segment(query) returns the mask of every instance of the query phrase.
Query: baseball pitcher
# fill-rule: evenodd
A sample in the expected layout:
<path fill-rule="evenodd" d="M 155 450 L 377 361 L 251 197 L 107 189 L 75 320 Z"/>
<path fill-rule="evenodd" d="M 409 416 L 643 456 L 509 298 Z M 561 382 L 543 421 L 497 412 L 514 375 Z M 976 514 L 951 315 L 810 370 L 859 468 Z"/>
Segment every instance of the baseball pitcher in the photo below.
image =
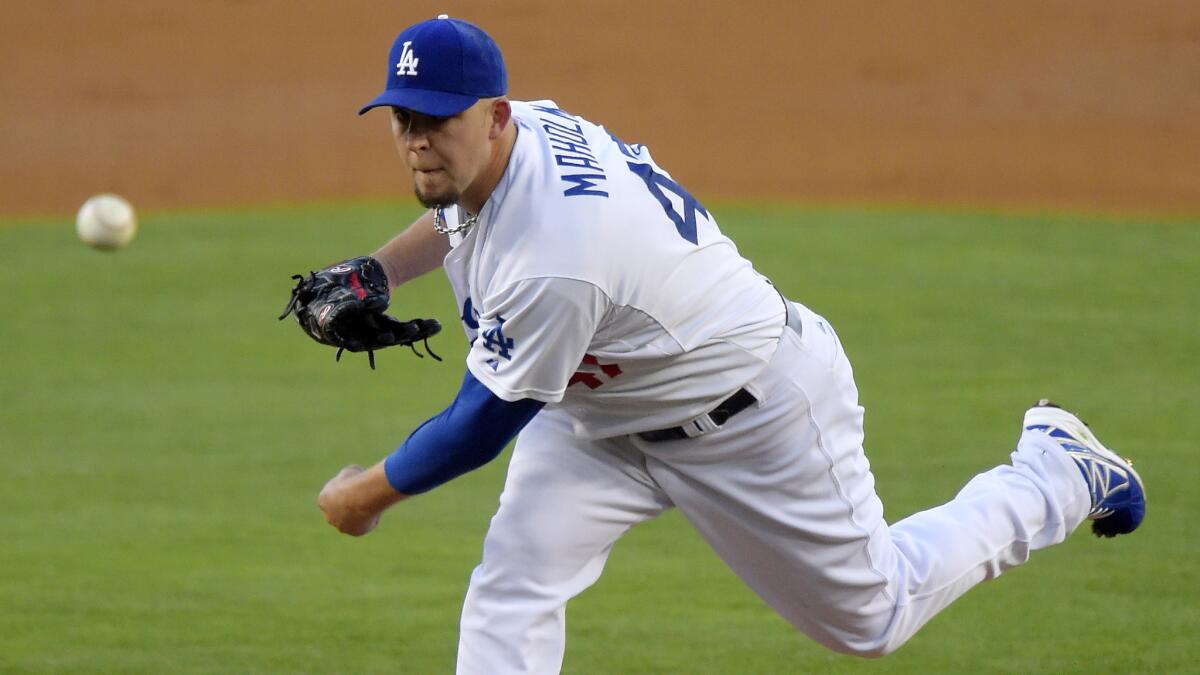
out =
<path fill-rule="evenodd" d="M 370 468 L 344 467 L 320 492 L 319 503 L 331 525 L 352 536 L 371 532 L 386 508 L 487 463 L 516 437 L 507 480 L 462 608 L 458 661 L 459 673 L 556 673 L 564 660 L 566 604 L 598 579 L 615 542 L 634 525 L 677 507 L 732 570 L 788 621 L 823 646 L 852 655 L 881 656 L 901 647 L 924 623 L 973 586 L 1027 560 L 1031 552 L 1061 542 L 1086 520 L 1104 537 L 1127 533 L 1139 526 L 1146 508 L 1143 484 L 1128 462 L 1104 447 L 1078 417 L 1044 400 L 1027 411 L 1011 462 L 974 477 L 949 503 L 887 524 L 863 447 L 863 415 L 850 364 L 832 323 L 803 305 L 788 300 L 740 254 L 706 207 L 654 159 L 650 151 L 548 101 L 509 101 L 505 65 L 497 43 L 472 23 L 442 16 L 404 29 L 390 49 L 386 89 L 365 107 L 389 113 L 396 146 L 412 171 L 416 196 L 429 211 L 371 256 L 358 257 L 301 279 L 291 305 L 309 336 L 335 347 L 361 352 L 423 341 L 438 330 L 435 321 L 400 322 L 384 313 L 392 289 L 441 266 L 450 280 L 470 347 L 459 393 L 444 411 L 417 428 L 397 450 Z"/>

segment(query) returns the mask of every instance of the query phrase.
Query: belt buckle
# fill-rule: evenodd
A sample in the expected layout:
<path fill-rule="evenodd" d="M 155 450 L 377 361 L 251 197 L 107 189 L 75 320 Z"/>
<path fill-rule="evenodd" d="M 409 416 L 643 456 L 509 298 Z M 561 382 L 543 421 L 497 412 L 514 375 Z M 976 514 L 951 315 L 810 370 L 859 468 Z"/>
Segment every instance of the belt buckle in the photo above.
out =
<path fill-rule="evenodd" d="M 648 442 L 659 442 L 669 440 L 681 440 L 687 438 L 695 438 L 719 430 L 734 415 L 755 403 L 760 403 L 763 399 L 762 393 L 752 383 L 744 386 L 715 408 L 675 427 L 638 433 L 637 435 Z"/>
<path fill-rule="evenodd" d="M 717 423 L 712 417 L 710 413 L 707 412 L 685 423 L 679 427 L 688 438 L 695 438 L 719 429 L 722 425 Z"/>

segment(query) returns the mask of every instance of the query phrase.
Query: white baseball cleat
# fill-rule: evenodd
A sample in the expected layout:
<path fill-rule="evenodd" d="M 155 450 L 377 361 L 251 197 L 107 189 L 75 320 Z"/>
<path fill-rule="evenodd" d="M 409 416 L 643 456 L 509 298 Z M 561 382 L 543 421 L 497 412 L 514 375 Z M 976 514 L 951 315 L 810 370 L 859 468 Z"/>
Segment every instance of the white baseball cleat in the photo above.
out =
<path fill-rule="evenodd" d="M 1141 524 L 1145 513 L 1145 493 L 1143 481 L 1132 466 L 1132 462 L 1107 449 L 1092 433 L 1087 424 L 1070 412 L 1044 398 L 1025 413 L 1024 429 L 1044 432 L 1060 445 L 1079 467 L 1088 485 L 1092 500 L 1092 507 L 1087 518 L 1093 520 L 1092 528 L 1096 536 L 1109 537 L 1132 532 Z"/>

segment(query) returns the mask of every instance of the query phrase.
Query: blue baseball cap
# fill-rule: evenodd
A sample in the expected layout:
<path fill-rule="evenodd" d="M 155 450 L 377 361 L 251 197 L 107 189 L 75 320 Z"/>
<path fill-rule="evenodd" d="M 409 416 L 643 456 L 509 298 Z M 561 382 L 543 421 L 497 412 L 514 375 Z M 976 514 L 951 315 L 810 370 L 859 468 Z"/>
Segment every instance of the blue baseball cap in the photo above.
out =
<path fill-rule="evenodd" d="M 475 24 L 443 15 L 406 28 L 396 39 L 389 54 L 389 69 L 385 91 L 359 111 L 360 115 L 375 107 L 393 106 L 439 117 L 452 116 L 468 108 L 482 98 L 502 96 L 507 92 L 506 68 L 499 47 L 489 35 Z"/>

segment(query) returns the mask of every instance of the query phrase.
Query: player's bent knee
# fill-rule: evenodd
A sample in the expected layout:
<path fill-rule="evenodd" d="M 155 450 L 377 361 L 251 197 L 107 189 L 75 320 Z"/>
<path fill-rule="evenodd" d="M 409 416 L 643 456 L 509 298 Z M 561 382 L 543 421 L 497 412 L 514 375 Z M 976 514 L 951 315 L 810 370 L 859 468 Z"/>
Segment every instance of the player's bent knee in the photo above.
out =
<path fill-rule="evenodd" d="M 869 659 L 880 658 L 897 650 L 906 640 L 906 636 L 900 634 L 896 608 L 892 603 L 872 604 L 875 611 L 866 613 L 866 606 L 860 606 L 860 612 L 842 613 L 840 621 L 830 619 L 837 614 L 836 608 L 829 608 L 824 620 L 815 620 L 811 609 L 801 614 L 793 622 L 795 626 L 810 637 L 833 651 L 846 655 Z"/>
<path fill-rule="evenodd" d="M 888 640 L 837 639 L 832 640 L 819 640 L 826 646 L 834 651 L 845 655 L 869 659 L 877 659 L 889 655 L 899 648 L 900 644 L 894 644 Z"/>

